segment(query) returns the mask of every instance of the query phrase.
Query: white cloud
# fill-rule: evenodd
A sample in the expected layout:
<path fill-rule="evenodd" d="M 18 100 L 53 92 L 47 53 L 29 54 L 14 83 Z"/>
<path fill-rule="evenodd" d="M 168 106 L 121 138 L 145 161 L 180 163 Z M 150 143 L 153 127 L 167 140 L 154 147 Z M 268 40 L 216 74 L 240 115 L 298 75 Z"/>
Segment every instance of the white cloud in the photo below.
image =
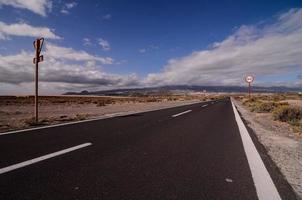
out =
<path fill-rule="evenodd" d="M 83 38 L 83 44 L 84 46 L 88 46 L 92 45 L 91 40 L 88 38 Z"/>
<path fill-rule="evenodd" d="M 15 8 L 24 9 L 30 10 L 31 11 L 42 16 L 46 16 L 48 11 L 51 11 L 52 7 L 52 1 L 50 0 L 0 0 L 0 6 L 2 5 L 11 6 Z"/>
<path fill-rule="evenodd" d="M 45 90 L 41 93 L 56 93 L 70 90 L 98 88 L 105 88 L 126 87 L 136 85 L 138 85 L 138 78 L 135 74 L 125 75 L 112 74 L 106 73 L 101 70 L 102 66 L 101 64 L 110 64 L 114 60 L 110 58 L 103 58 L 91 55 L 83 51 L 77 51 L 71 48 L 62 47 L 47 43 L 46 46 L 45 51 L 41 50 L 45 60 L 39 65 L 39 79 Z M 0 93 L 3 94 L 20 93 L 24 94 L 32 86 L 34 69 L 32 62 L 33 52 L 21 51 L 20 53 L 13 55 L 0 55 Z M 12 90 L 7 90 L 8 87 Z"/>
<path fill-rule="evenodd" d="M 140 54 L 141 53 L 145 53 L 146 51 L 146 49 L 142 48 L 144 49 L 139 49 Z"/>
<path fill-rule="evenodd" d="M 145 48 L 144 48 L 137 50 L 141 53 L 147 53 L 145 52 L 159 49 L 159 46 L 157 46 L 152 44 L 150 45 Z"/>
<path fill-rule="evenodd" d="M 60 12 L 67 15 L 68 13 L 69 15 L 69 11 L 67 9 L 63 8 L 62 8 Z"/>
<path fill-rule="evenodd" d="M 108 20 L 111 19 L 112 16 L 109 14 L 105 14 L 107 15 L 103 15 L 102 17 L 104 20 Z"/>
<path fill-rule="evenodd" d="M 125 59 L 118 61 L 113 64 L 120 65 L 124 64 L 128 62 L 128 60 Z"/>
<path fill-rule="evenodd" d="M 101 46 L 104 51 L 109 51 L 111 48 L 109 42 L 101 38 L 99 38 L 98 41 L 99 45 Z"/>
<path fill-rule="evenodd" d="M 262 77 L 276 75 L 282 75 L 286 76 L 287 74 L 302 71 L 302 19 L 302 9 L 293 9 L 277 17 L 274 23 L 257 26 L 242 26 L 231 35 L 221 42 L 214 43 L 210 49 L 193 52 L 192 54 L 181 58 L 171 59 L 160 73 L 149 74 L 145 82 L 148 85 L 172 85 L 176 84 L 203 85 L 239 85 L 244 84 L 243 77 L 247 74 L 252 74 L 256 76 L 255 84 L 257 81 L 257 77 Z M 258 82 L 263 84 L 266 81 Z"/>
<path fill-rule="evenodd" d="M 46 27 L 35 27 L 25 23 L 6 24 L 6 23 L 0 21 L 0 39 L 8 39 L 10 35 L 11 36 L 18 36 L 37 37 L 44 37 L 50 39 L 60 39 L 60 37 L 55 34 L 52 30 Z"/>
<path fill-rule="evenodd" d="M 75 2 L 71 2 L 64 4 L 64 5 L 61 10 L 60 12 L 64 14 L 69 14 L 70 13 L 70 9 L 75 8 L 73 7 L 77 6 L 77 3 Z"/>
<path fill-rule="evenodd" d="M 252 74 L 256 76 L 255 84 L 268 83 L 271 85 L 302 86 L 302 47 L 302 9 L 292 9 L 276 18 L 273 23 L 268 23 L 255 26 L 241 26 L 231 35 L 222 41 L 214 43 L 211 48 L 204 50 L 194 52 L 184 57 L 169 60 L 167 64 L 160 73 L 149 74 L 144 80 L 140 80 L 135 74 L 126 75 L 110 74 L 103 71 L 102 68 L 104 64 L 114 64 L 114 59 L 90 54 L 84 51 L 80 51 L 70 48 L 55 45 L 50 43 L 46 43 L 45 49 L 42 53 L 45 61 L 41 63 L 40 70 L 40 76 L 42 92 L 46 90 L 50 92 L 64 92 L 69 90 L 100 89 L 110 89 L 119 87 L 173 85 L 239 85 L 244 84 L 243 78 L 247 74 Z M 32 90 L 33 73 L 33 67 L 32 60 L 33 52 L 22 51 L 14 55 L 0 55 L 0 94 L 8 94 L 17 91 L 23 92 Z M 297 79 L 292 81 L 287 81 L 282 80 L 274 81 L 265 81 L 265 77 L 272 76 L 279 77 L 286 76 L 291 73 L 297 75 Z M 8 34 L 6 29 L 4 32 L 1 28 L 0 37 L 6 37 L 13 34 Z M 111 49 L 109 44 L 103 44 L 107 48 Z M 258 81 L 261 77 L 262 82 Z"/>
<path fill-rule="evenodd" d="M 69 2 L 71 3 L 66 3 L 65 5 L 67 9 L 70 9 L 76 6 L 78 4 L 75 2 Z"/>
<path fill-rule="evenodd" d="M 52 58 L 62 60 L 81 61 L 94 61 L 99 62 L 102 64 L 111 64 L 113 63 L 113 59 L 108 57 L 102 57 L 91 55 L 84 51 L 77 51 L 71 48 L 63 47 L 48 43 L 46 45 L 46 55 Z"/>

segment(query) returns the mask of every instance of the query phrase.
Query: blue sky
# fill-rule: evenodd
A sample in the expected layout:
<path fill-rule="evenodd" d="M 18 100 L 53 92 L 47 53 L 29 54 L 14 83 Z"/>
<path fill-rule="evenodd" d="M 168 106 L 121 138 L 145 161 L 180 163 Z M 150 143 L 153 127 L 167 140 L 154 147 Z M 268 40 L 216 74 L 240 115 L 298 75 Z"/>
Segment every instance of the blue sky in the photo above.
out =
<path fill-rule="evenodd" d="M 195 85 L 235 85 L 242 84 L 242 75 L 249 73 L 256 75 L 259 85 L 276 85 L 301 86 L 301 81 L 298 77 L 302 72 L 299 59 L 295 56 L 299 52 L 274 52 L 270 50 L 258 55 L 252 53 L 259 47 L 261 50 L 279 48 L 271 39 L 284 42 L 291 41 L 288 45 L 293 45 L 294 50 L 302 40 L 301 30 L 302 24 L 295 19 L 302 19 L 301 9 L 302 1 L 297 0 L 235 1 L 228 0 L 194 1 L 138 1 L 131 0 L 127 1 L 107 0 L 100 1 L 86 0 L 61 1 L 41 0 L 28 1 L 24 0 L 0 0 L 0 71 L 3 75 L 2 80 L 0 74 L 0 92 L 4 94 L 11 93 L 23 93 L 31 91 L 32 82 L 30 74 L 33 66 L 29 66 L 32 59 L 30 56 L 33 52 L 32 41 L 38 36 L 46 37 L 45 63 L 41 64 L 42 93 L 58 93 L 71 90 L 88 90 L 161 85 L 186 84 Z M 266 60 L 270 55 L 273 62 L 267 60 L 260 64 L 261 54 Z M 275 62 L 281 53 L 280 62 Z M 22 60 L 27 67 L 22 68 Z M 254 64 L 252 57 L 259 62 Z M 17 70 L 9 71 L 10 67 Z M 30 62 L 25 60 L 27 55 Z M 16 59 L 17 65 L 12 61 Z"/>

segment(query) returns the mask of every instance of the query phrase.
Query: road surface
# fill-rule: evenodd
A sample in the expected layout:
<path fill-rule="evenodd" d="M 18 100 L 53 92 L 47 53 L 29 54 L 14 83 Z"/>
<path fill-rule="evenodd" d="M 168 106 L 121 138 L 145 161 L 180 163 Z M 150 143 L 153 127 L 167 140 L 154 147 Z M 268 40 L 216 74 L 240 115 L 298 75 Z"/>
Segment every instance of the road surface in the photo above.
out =
<path fill-rule="evenodd" d="M 261 199 L 257 187 L 266 191 L 265 186 L 258 186 L 248 161 L 249 153 L 246 153 L 235 117 L 231 101 L 227 98 L 219 101 L 206 102 L 149 112 L 105 119 L 61 126 L 8 134 L 0 136 L 0 199 L 11 200 L 26 199 L 35 200 L 74 199 L 101 200 L 118 199 L 140 200 L 147 199 L 221 199 L 225 200 L 242 199 Z M 271 172 L 268 166 L 269 173 L 279 194 L 282 199 L 296 199 L 287 183 L 279 178 L 280 172 Z"/>

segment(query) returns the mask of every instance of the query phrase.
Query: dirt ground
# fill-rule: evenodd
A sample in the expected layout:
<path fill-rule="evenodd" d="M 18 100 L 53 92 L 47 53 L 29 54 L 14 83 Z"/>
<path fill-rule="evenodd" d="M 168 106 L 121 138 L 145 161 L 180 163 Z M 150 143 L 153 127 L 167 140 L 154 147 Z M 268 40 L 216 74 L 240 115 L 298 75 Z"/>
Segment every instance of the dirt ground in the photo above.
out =
<path fill-rule="evenodd" d="M 302 100 L 286 100 L 282 101 L 285 102 L 289 103 L 289 104 L 294 106 L 298 106 L 302 107 Z"/>
<path fill-rule="evenodd" d="M 300 135 L 294 134 L 290 125 L 284 122 L 274 121 L 271 113 L 257 113 L 251 112 L 240 102 L 233 99 L 239 111 L 247 122 L 249 127 L 255 132 L 259 140 L 265 147 L 269 154 L 272 159 L 276 164 L 293 188 L 297 194 L 302 200 L 302 138 Z M 301 105 L 301 100 L 287 100 L 288 103 L 294 105 Z"/>
<path fill-rule="evenodd" d="M 41 98 L 39 109 L 39 118 L 40 122 L 39 125 L 47 125 L 95 118 L 104 118 L 110 116 L 157 109 L 178 106 L 201 101 L 208 99 L 199 96 L 183 97 L 180 96 L 176 97 L 160 97 L 138 97 L 134 98 L 122 97 L 114 98 L 116 97 L 59 97 L 47 97 Z M 25 97 L 20 98 L 12 97 L 0 98 L 0 132 L 29 128 L 35 126 L 33 117 L 34 115 L 34 109 L 33 98 Z"/>

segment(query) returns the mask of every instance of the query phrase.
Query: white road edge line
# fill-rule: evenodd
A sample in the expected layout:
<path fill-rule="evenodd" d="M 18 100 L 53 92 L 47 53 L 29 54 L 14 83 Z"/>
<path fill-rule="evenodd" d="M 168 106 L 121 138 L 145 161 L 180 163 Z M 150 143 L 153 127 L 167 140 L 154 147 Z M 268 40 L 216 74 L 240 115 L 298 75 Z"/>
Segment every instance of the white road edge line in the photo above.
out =
<path fill-rule="evenodd" d="M 251 172 L 257 194 L 259 200 L 281 200 L 281 198 L 268 172 L 255 146 L 242 120 L 233 102 L 232 101 L 233 112 L 234 110 L 235 117 L 239 130 L 243 144 L 245 152 Z"/>
<path fill-rule="evenodd" d="M 26 161 L 16 164 L 6 167 L 0 169 L 0 174 L 3 174 L 8 172 L 14 170 L 31 165 L 35 163 L 43 161 L 47 159 L 48 159 L 73 151 L 86 147 L 92 145 L 92 143 L 85 143 L 80 145 L 79 145 L 69 148 L 59 151 L 52 153 L 39 157 Z"/>
<path fill-rule="evenodd" d="M 208 106 L 208 104 L 207 104 L 205 105 L 201 106 L 204 107 Z"/>
<path fill-rule="evenodd" d="M 193 110 L 188 110 L 174 115 L 171 116 L 173 117 L 177 117 L 184 114 L 191 112 Z"/>

